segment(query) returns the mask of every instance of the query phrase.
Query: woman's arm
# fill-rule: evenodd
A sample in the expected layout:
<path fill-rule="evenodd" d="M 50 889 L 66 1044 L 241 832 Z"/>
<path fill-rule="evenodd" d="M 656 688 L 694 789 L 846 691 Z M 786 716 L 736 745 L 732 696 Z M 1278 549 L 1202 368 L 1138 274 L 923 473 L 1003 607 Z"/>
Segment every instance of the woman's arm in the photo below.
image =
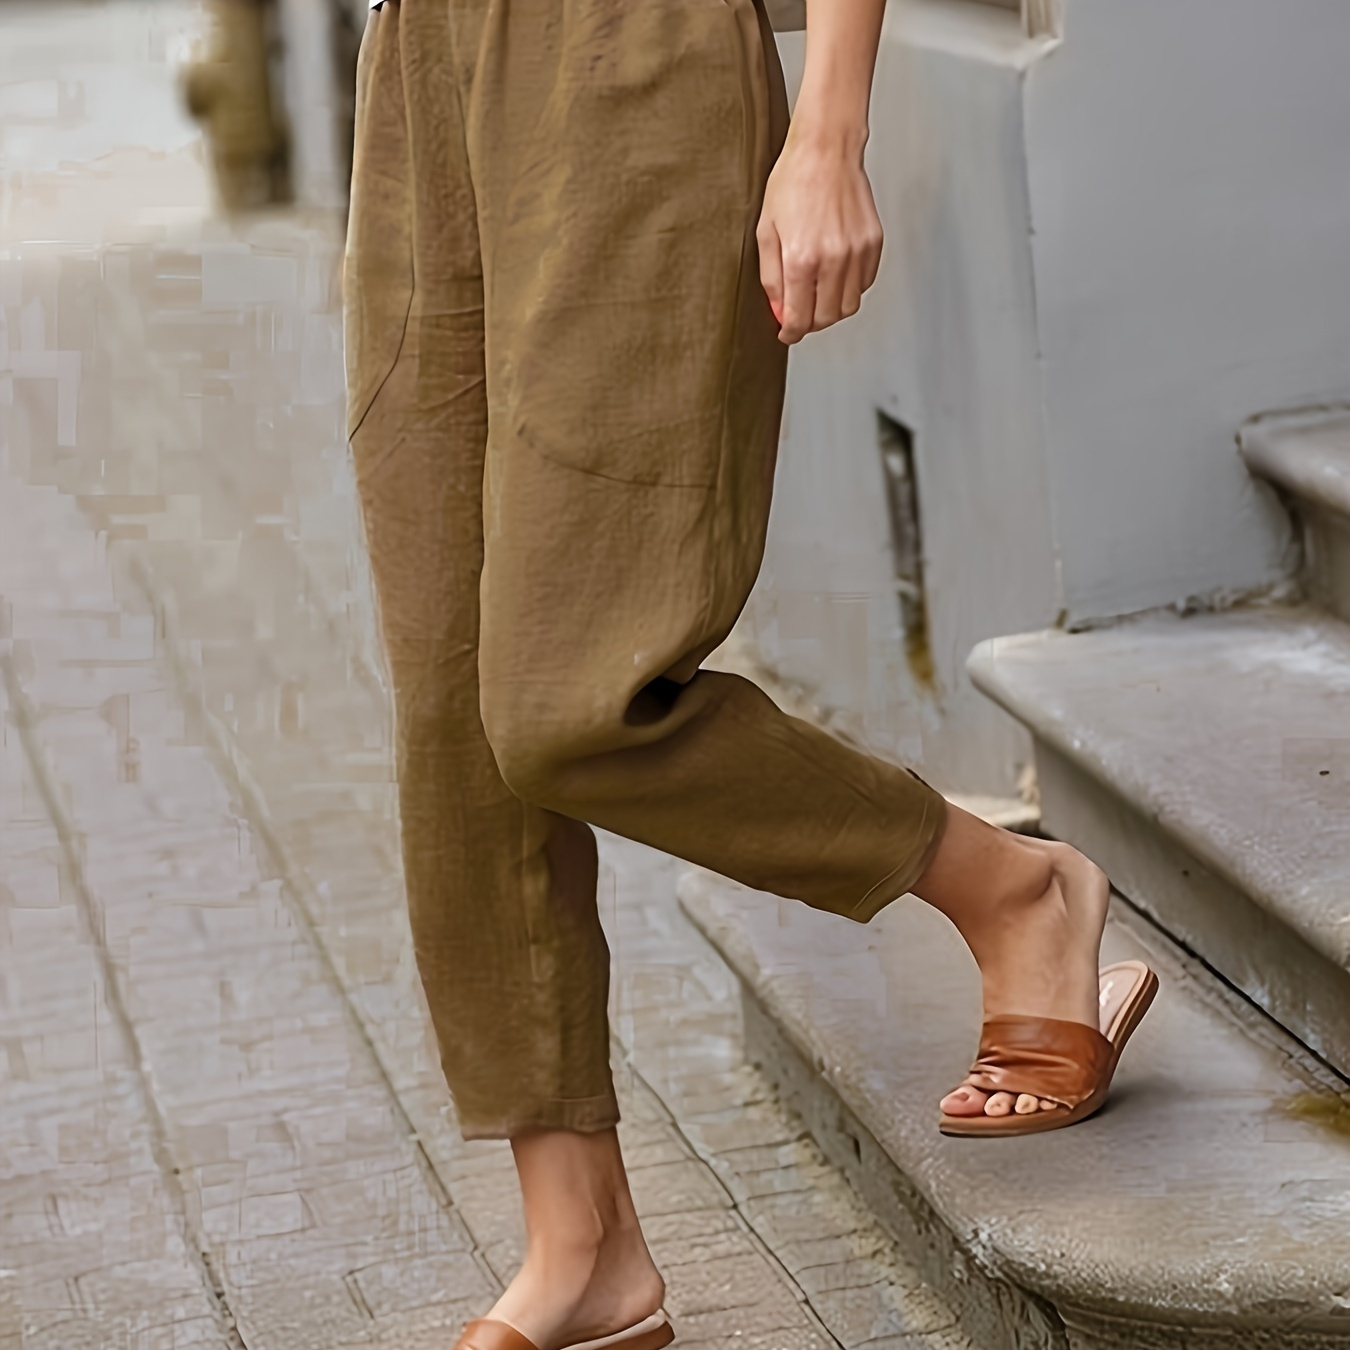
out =
<path fill-rule="evenodd" d="M 805 72 L 784 149 L 769 178 L 757 233 L 762 283 L 781 325 L 780 340 L 790 344 L 857 312 L 862 294 L 874 281 L 882 245 L 882 229 L 862 160 L 868 132 L 868 108 L 885 0 L 808 0 Z"/>

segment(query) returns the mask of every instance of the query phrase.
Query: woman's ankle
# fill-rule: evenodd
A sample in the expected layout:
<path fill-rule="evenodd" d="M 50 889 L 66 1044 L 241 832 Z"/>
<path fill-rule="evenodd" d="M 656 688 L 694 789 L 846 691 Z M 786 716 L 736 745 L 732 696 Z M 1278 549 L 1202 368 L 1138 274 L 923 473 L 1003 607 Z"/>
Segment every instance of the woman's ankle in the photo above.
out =
<path fill-rule="evenodd" d="M 1046 901 L 1058 889 L 1059 873 L 1054 857 L 1018 835 L 1009 834 L 1009 844 L 1004 865 L 989 890 L 987 905 L 989 909 L 1015 918 Z"/>
<path fill-rule="evenodd" d="M 1051 852 L 1027 839 L 994 826 L 969 813 L 950 806 L 948 824 L 940 848 L 913 892 L 946 915 L 969 941 L 971 937 L 1014 920 L 1047 894 L 1054 882 L 1057 870 Z"/>
<path fill-rule="evenodd" d="M 566 1232 L 583 1245 L 598 1245 L 612 1228 L 636 1219 L 615 1129 L 593 1135 L 561 1130 L 532 1132 L 511 1141 L 529 1230 L 550 1233 Z"/>
<path fill-rule="evenodd" d="M 664 1285 L 647 1248 L 631 1196 L 615 1130 L 590 1135 L 563 1131 L 538 1132 L 512 1140 L 524 1205 L 528 1240 L 525 1263 L 493 1312 L 544 1348 L 617 1332 L 655 1311 L 664 1296 Z"/>
<path fill-rule="evenodd" d="M 489 1315 L 510 1324 L 543 1350 L 613 1334 L 637 1323 L 661 1308 L 666 1289 L 637 1224 L 623 1224 L 609 1230 L 600 1245 L 593 1244 L 589 1235 L 577 1238 L 560 1231 L 533 1235 L 523 1266 Z"/>

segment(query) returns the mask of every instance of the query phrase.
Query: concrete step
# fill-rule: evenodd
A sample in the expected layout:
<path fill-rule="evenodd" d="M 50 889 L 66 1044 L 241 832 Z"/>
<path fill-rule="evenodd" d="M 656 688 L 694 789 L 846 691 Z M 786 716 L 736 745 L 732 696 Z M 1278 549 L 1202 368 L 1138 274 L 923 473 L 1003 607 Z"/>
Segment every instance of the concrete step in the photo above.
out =
<path fill-rule="evenodd" d="M 1135 1350 L 1350 1346 L 1350 1275 L 1344 1259 L 1350 1196 L 1350 1107 L 1332 1088 L 1335 1079 L 1294 1041 L 1118 901 L 1105 940 L 1108 960 L 1143 956 L 1161 973 L 1162 995 L 1129 1047 L 1106 1110 L 1072 1129 L 1018 1139 L 954 1140 L 938 1134 L 936 1102 L 964 1073 L 975 1047 L 979 1016 L 978 973 L 946 919 L 914 900 L 898 901 L 866 929 L 696 871 L 680 887 L 686 910 L 741 979 L 749 1047 L 835 1164 L 845 1170 L 894 1236 L 956 1311 L 972 1341 L 987 1350 Z"/>
<path fill-rule="evenodd" d="M 993 640 L 976 647 L 969 664 L 975 684 L 1028 726 L 1034 735 L 1045 829 L 1096 857 L 1126 896 L 1338 1070 L 1350 1076 L 1350 661 L 1350 627 L 1311 608 L 1265 608 L 1197 616 L 1149 616 L 1090 633 L 1047 632 Z"/>
<path fill-rule="evenodd" d="M 1245 427 L 1239 437 L 1240 448 L 1251 471 L 1275 485 L 1291 510 L 1302 536 L 1304 580 L 1314 600 L 1342 618 L 1350 621 L 1350 408 L 1333 410 L 1319 409 L 1260 419 Z"/>

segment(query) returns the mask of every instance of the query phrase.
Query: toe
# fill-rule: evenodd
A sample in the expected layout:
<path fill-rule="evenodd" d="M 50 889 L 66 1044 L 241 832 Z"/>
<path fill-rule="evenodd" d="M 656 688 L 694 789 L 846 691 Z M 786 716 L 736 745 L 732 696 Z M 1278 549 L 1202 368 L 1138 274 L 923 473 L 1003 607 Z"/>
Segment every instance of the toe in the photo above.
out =
<path fill-rule="evenodd" d="M 1051 1100 L 1042 1099 L 1039 1104 L 1039 1109 L 1043 1111 L 1055 1110 L 1058 1104 Z"/>
<path fill-rule="evenodd" d="M 1025 1115 L 1037 1112 L 1040 1108 L 1040 1098 L 1024 1093 L 1017 1096 L 1014 1108 L 1015 1114 Z"/>
<path fill-rule="evenodd" d="M 1011 1093 L 1001 1092 L 992 1095 L 985 1104 L 985 1114 L 992 1117 L 1003 1117 L 1010 1113 L 1013 1107 L 1015 1099 Z"/>
<path fill-rule="evenodd" d="M 962 1085 L 942 1099 L 940 1106 L 942 1112 L 951 1116 L 976 1116 L 984 1111 L 987 1095 L 970 1085 Z"/>

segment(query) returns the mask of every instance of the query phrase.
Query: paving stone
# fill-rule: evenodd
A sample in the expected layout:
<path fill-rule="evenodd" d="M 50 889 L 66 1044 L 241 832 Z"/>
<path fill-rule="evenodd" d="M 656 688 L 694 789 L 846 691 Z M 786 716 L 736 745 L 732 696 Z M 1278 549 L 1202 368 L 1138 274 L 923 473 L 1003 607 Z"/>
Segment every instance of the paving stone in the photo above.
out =
<path fill-rule="evenodd" d="M 812 1303 L 840 1341 L 851 1346 L 882 1338 L 925 1332 L 938 1328 L 916 1324 L 913 1311 L 899 1305 L 891 1290 L 877 1280 L 874 1268 L 869 1281 L 851 1287 L 814 1289 L 811 1294 Z M 951 1325 L 952 1320 L 949 1316 L 939 1321 L 939 1326 Z"/>
<path fill-rule="evenodd" d="M 701 1242 L 714 1242 L 723 1237 L 733 1236 L 738 1238 L 746 1232 L 744 1223 L 733 1208 L 720 1205 L 714 1208 L 643 1216 L 643 1230 L 650 1244 L 669 1247 L 691 1249 Z"/>
<path fill-rule="evenodd" d="M 654 1215 L 709 1208 L 720 1204 L 729 1206 L 731 1201 L 711 1176 L 706 1167 L 691 1159 L 642 1167 L 630 1171 L 630 1185 L 640 1213 Z"/>
<path fill-rule="evenodd" d="M 131 1348 L 130 1330 L 124 1324 L 119 1326 L 117 1319 L 91 1318 L 80 1316 L 68 1317 L 64 1316 L 55 1319 L 37 1318 L 25 1319 L 18 1350 L 108 1350 L 109 1346 Z"/>
<path fill-rule="evenodd" d="M 857 1350 L 928 1350 L 932 1343 L 932 1338 L 939 1332 L 936 1328 L 928 1333 L 910 1333 L 883 1336 L 863 1343 Z M 950 1330 L 955 1333 L 955 1327 L 953 1323 Z"/>
<path fill-rule="evenodd" d="M 830 1237 L 864 1226 L 866 1220 L 858 1214 L 840 1214 L 831 1208 L 805 1203 L 800 1193 L 777 1193 L 751 1197 L 740 1206 L 753 1228 L 774 1249 L 786 1244 Z"/>
<path fill-rule="evenodd" d="M 739 1149 L 757 1146 L 779 1146 L 810 1138 L 800 1125 L 784 1113 L 777 1102 L 766 1098 L 756 1102 L 746 1103 L 719 1115 L 681 1119 L 682 1130 L 703 1151 L 721 1156 L 729 1156 Z"/>
<path fill-rule="evenodd" d="M 356 1302 L 341 1277 L 311 1278 L 251 1286 L 248 1298 L 234 1300 L 239 1333 L 249 1350 L 256 1346 L 290 1350 L 327 1350 L 330 1346 L 369 1338 L 371 1318 Z"/>
<path fill-rule="evenodd" d="M 225 1345 L 225 1330 L 203 1284 L 201 1268 L 181 1242 L 178 1202 L 155 1156 L 154 1135 L 129 1047 L 110 1011 L 102 973 L 75 895 L 61 881 L 62 853 L 54 824 L 44 816 L 40 792 L 17 729 L 12 701 L 0 685 L 0 954 L 3 958 L 3 1024 L 10 1049 L 0 1069 L 0 1270 L 0 1332 L 24 1325 L 24 1350 L 30 1345 L 121 1347 L 146 1331 L 145 1307 L 171 1309 L 183 1323 L 210 1329 L 202 1344 Z M 65 1035 L 40 1030 L 56 1015 L 65 1023 Z M 26 996 L 34 988 L 44 990 L 41 1000 Z"/>
<path fill-rule="evenodd" d="M 718 1156 L 718 1171 L 731 1177 L 729 1184 L 738 1200 L 748 1201 L 766 1195 L 788 1195 L 816 1190 L 831 1171 L 813 1147 L 799 1143 L 791 1146 L 766 1151 L 769 1155 L 778 1154 L 796 1160 L 775 1166 L 738 1166 L 740 1150 Z"/>
<path fill-rule="evenodd" d="M 822 1333 L 812 1324 L 800 1320 L 794 1325 L 777 1325 L 774 1315 L 759 1318 L 742 1308 L 733 1312 L 709 1313 L 682 1320 L 679 1342 L 682 1350 L 760 1350 L 831 1350 L 836 1342 Z"/>
<path fill-rule="evenodd" d="M 798 1301 L 782 1272 L 764 1259 L 763 1253 L 752 1248 L 738 1255 L 722 1257 L 714 1261 L 698 1261 L 672 1267 L 667 1277 L 669 1285 L 665 1305 L 682 1323 L 689 1322 L 704 1314 L 732 1309 L 754 1308 L 756 1317 L 775 1317 L 783 1319 L 774 1325 L 791 1326 L 799 1310 Z"/>
<path fill-rule="evenodd" d="M 752 1256 L 759 1263 L 764 1264 L 763 1249 L 741 1223 L 722 1229 L 712 1226 L 704 1230 L 690 1224 L 678 1237 L 662 1239 L 659 1235 L 661 1220 L 672 1216 L 651 1216 L 643 1221 L 649 1248 L 659 1267 L 668 1273 L 680 1266 L 720 1262 L 737 1257 Z M 695 1212 L 701 1219 L 714 1212 Z"/>
<path fill-rule="evenodd" d="M 807 1266 L 796 1264 L 788 1267 L 799 1285 L 813 1298 L 845 1291 L 872 1288 L 877 1282 L 877 1262 L 869 1257 L 844 1257 L 826 1263 Z M 847 1247 L 848 1243 L 840 1243 L 840 1247 Z"/>
<path fill-rule="evenodd" d="M 503 1287 L 507 1284 L 523 1262 L 525 1254 L 525 1243 L 522 1224 L 522 1232 L 519 1236 L 485 1237 L 480 1238 L 482 1254 L 486 1264 Z"/>
<path fill-rule="evenodd" d="M 663 1126 L 660 1131 L 664 1137 L 654 1138 L 634 1145 L 621 1133 L 621 1145 L 626 1166 L 630 1172 L 691 1161 L 692 1157 L 689 1150 L 668 1126 Z"/>
<path fill-rule="evenodd" d="M 378 1318 L 371 1324 L 368 1341 L 361 1343 L 382 1350 L 450 1350 L 464 1325 L 482 1312 L 482 1302 L 477 1300 L 467 1303 L 448 1303 L 392 1313 Z"/>
<path fill-rule="evenodd" d="M 371 1315 L 377 1319 L 418 1309 L 458 1304 L 485 1306 L 495 1298 L 493 1287 L 485 1278 L 482 1269 L 469 1253 L 454 1256 L 439 1256 L 420 1259 L 396 1259 L 353 1271 L 349 1277 Z"/>

